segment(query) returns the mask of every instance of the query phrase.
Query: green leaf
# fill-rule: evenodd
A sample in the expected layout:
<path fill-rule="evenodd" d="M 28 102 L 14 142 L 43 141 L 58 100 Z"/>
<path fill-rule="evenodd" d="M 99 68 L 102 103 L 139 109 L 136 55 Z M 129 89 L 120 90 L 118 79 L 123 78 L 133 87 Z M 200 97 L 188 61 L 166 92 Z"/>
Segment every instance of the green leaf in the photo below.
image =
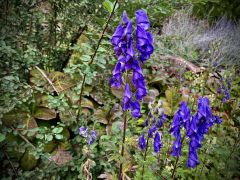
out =
<path fill-rule="evenodd" d="M 37 161 L 38 161 L 33 155 L 28 152 L 30 151 L 27 151 L 23 154 L 25 155 L 21 158 L 20 166 L 21 164 L 22 169 L 27 170 L 27 171 L 31 170 L 37 165 Z"/>
<path fill-rule="evenodd" d="M 45 136 L 41 134 L 37 134 L 36 137 L 36 138 L 41 139 L 45 138 L 43 137 Z"/>
<path fill-rule="evenodd" d="M 50 134 L 51 135 L 46 135 L 46 137 L 45 137 L 47 141 L 52 141 L 53 140 L 53 136 Z"/>
<path fill-rule="evenodd" d="M 62 132 L 63 130 L 63 128 L 62 127 L 56 128 L 58 127 L 55 128 L 51 131 L 55 134 L 58 134 Z"/>
<path fill-rule="evenodd" d="M 111 1 L 107 0 L 105 0 L 103 3 L 104 8 L 108 10 L 108 11 L 110 14 L 113 10 L 113 3 Z"/>
<path fill-rule="evenodd" d="M 59 139 L 63 139 L 63 135 L 59 134 L 57 134 L 56 133 L 55 138 L 61 140 Z"/>
<path fill-rule="evenodd" d="M 0 133 L 0 142 L 4 141 L 6 137 L 5 136 L 5 135 Z"/>

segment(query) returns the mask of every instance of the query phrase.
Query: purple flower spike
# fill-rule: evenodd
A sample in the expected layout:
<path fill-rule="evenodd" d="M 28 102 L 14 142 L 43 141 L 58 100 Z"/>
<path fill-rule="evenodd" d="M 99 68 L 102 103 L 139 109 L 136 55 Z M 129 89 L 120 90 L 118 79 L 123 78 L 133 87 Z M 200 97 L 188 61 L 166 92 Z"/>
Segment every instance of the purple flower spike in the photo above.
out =
<path fill-rule="evenodd" d="M 150 25 L 150 23 L 146 13 L 142 10 L 138 10 L 135 14 L 136 16 L 136 20 L 137 24 L 136 33 L 137 41 L 136 46 L 139 52 L 139 54 L 138 58 L 143 62 L 148 59 L 149 59 L 154 50 L 153 45 L 153 39 L 151 33 L 147 31 L 149 29 Z"/>
<path fill-rule="evenodd" d="M 118 61 L 112 73 L 112 78 L 110 79 L 110 83 L 111 87 L 120 88 L 123 84 L 124 79 L 123 74 L 127 71 L 133 71 L 132 81 L 136 91 L 133 98 L 136 101 L 132 102 L 132 94 L 130 88 L 128 84 L 126 85 L 125 90 L 123 101 L 123 110 L 125 111 L 131 109 L 132 116 L 136 119 L 141 116 L 140 105 L 139 100 L 140 102 L 147 93 L 146 84 L 144 78 L 141 67 L 138 61 L 139 60 L 144 61 L 148 59 L 153 52 L 153 39 L 151 33 L 147 31 L 150 27 L 150 23 L 148 18 L 146 14 L 143 10 L 138 10 L 136 13 L 136 20 L 137 24 L 136 33 L 136 42 L 134 41 L 133 34 L 132 30 L 133 30 L 131 21 L 128 17 L 126 11 L 123 12 L 122 21 L 121 25 L 117 27 L 111 39 L 111 42 L 114 48 L 114 50 L 118 58 Z M 136 57 L 135 46 L 138 51 L 138 59 Z"/>
<path fill-rule="evenodd" d="M 141 150 L 144 150 L 146 147 L 146 141 L 143 133 L 142 136 L 139 137 L 139 146 Z"/>
<path fill-rule="evenodd" d="M 150 26 L 150 23 L 147 15 L 144 10 L 137 10 L 135 13 L 136 17 L 136 21 L 137 25 L 138 25 L 145 30 L 148 30 Z"/>
<path fill-rule="evenodd" d="M 154 152 L 157 153 L 159 152 L 162 146 L 161 141 L 160 134 L 157 132 L 156 132 L 154 140 L 154 147 L 153 145 L 154 149 Z"/>

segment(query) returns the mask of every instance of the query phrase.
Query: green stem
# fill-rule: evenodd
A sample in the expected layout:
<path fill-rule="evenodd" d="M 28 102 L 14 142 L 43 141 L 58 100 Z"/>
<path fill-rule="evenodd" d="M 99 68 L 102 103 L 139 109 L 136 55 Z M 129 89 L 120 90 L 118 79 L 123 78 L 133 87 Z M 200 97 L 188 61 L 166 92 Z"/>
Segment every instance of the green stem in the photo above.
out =
<path fill-rule="evenodd" d="M 177 168 L 177 165 L 179 160 L 179 156 L 177 156 L 177 159 L 176 159 L 174 167 L 171 178 L 174 180 Z M 186 134 L 185 134 L 182 139 L 181 142 L 181 146 L 183 146 L 183 144 Z"/>
<path fill-rule="evenodd" d="M 147 153 L 149 140 L 149 135 L 147 139 L 146 148 L 144 154 L 144 162 L 145 164 Z M 143 165 L 141 175 L 141 179 L 143 180 L 144 176 L 144 169 L 145 167 L 143 163 Z"/>
<path fill-rule="evenodd" d="M 127 112 L 125 112 L 124 119 L 124 123 L 123 134 L 122 145 L 121 154 L 122 160 L 124 156 L 125 144 L 126 134 L 127 120 Z M 118 180 L 122 180 L 123 175 L 122 170 L 123 164 L 121 161 L 119 171 Z"/>
<path fill-rule="evenodd" d="M 111 13 L 106 22 L 106 24 L 102 32 L 99 40 L 98 41 L 97 46 L 92 56 L 91 55 L 91 59 L 89 63 L 89 66 L 93 63 L 94 59 L 95 58 L 99 47 L 103 39 L 104 34 L 113 15 L 116 8 L 116 6 L 118 2 L 118 0 L 116 0 L 114 4 L 113 9 Z M 84 74 L 83 79 L 83 81 L 81 87 L 80 95 L 79 99 L 78 104 L 79 107 L 77 111 L 77 115 L 76 120 L 78 121 L 79 119 L 81 107 L 82 98 L 84 86 L 86 79 L 87 74 Z"/>

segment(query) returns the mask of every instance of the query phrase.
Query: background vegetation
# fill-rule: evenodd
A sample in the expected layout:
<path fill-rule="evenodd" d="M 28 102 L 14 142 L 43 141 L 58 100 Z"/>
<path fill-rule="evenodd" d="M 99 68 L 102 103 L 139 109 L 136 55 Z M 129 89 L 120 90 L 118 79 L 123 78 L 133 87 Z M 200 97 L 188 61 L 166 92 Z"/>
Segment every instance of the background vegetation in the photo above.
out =
<path fill-rule="evenodd" d="M 1 60 L 0 69 L 0 141 L 1 179 L 26 179 L 32 177 L 39 179 L 116 179 L 120 161 L 124 162 L 123 172 L 126 179 L 141 179 L 140 170 L 143 163 L 146 167 L 144 179 L 169 179 L 174 168 L 175 158 L 169 156 L 169 149 L 174 139 L 168 134 L 173 117 L 183 99 L 188 99 L 195 111 L 197 99 L 201 94 L 210 98 L 213 112 L 221 116 L 224 122 L 220 125 L 214 126 L 207 135 L 199 152 L 200 165 L 195 169 L 186 168 L 187 146 L 183 146 L 183 153 L 178 163 L 175 179 L 239 179 L 239 162 L 240 88 L 240 24 L 238 20 L 240 16 L 240 5 L 239 1 L 223 0 L 200 0 L 196 1 L 186 0 L 177 1 L 167 0 L 119 0 L 113 13 L 114 1 L 86 0 L 0 0 L 0 56 Z M 109 40 L 121 19 L 123 10 L 127 11 L 129 17 L 134 17 L 134 12 L 139 9 L 144 9 L 148 14 L 154 39 L 154 53 L 143 68 L 144 75 L 147 81 L 148 93 L 142 103 L 142 116 L 138 121 L 128 118 L 128 127 L 126 137 L 126 152 L 125 159 L 120 159 L 120 150 L 123 124 L 121 102 L 123 90 L 110 89 L 109 81 L 116 59 L 113 49 Z M 166 114 L 168 119 L 161 130 L 164 143 L 159 155 L 152 153 L 150 148 L 146 161 L 144 161 L 142 153 L 138 146 L 138 136 L 145 131 L 143 125 L 149 111 L 153 109 L 160 99 L 162 103 L 162 111 Z M 97 131 L 97 139 L 90 147 L 79 134 L 79 129 L 82 125 Z M 227 87 L 229 83 L 230 99 L 223 103 L 224 93 L 219 93 L 218 88 Z"/>

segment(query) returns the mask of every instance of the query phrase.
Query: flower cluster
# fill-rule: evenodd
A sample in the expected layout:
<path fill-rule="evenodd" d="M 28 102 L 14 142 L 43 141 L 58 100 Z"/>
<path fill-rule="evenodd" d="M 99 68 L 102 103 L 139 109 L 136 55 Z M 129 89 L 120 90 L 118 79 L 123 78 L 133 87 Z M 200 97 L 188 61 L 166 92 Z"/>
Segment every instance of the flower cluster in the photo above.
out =
<path fill-rule="evenodd" d="M 189 155 L 187 163 L 187 166 L 192 168 L 196 167 L 199 163 L 198 157 L 197 154 L 197 149 L 201 147 L 201 142 L 204 138 L 204 134 L 208 133 L 209 128 L 215 124 L 220 124 L 222 121 L 220 117 L 218 116 L 213 115 L 211 111 L 209 99 L 205 97 L 203 98 L 200 97 L 198 100 L 198 109 L 197 114 L 193 115 L 190 127 L 187 133 L 187 135 L 190 139 L 189 146 Z"/>
<path fill-rule="evenodd" d="M 204 134 L 208 133 L 209 128 L 213 126 L 215 124 L 220 124 L 222 121 L 220 117 L 218 116 L 213 115 L 211 111 L 209 99 L 206 97 L 202 98 L 201 96 L 198 100 L 198 110 L 196 114 L 191 117 L 190 110 L 187 105 L 187 103 L 183 101 L 180 106 L 179 110 L 176 112 L 170 131 L 171 134 L 176 137 L 176 139 L 173 145 L 171 154 L 173 155 L 171 156 L 178 156 L 178 158 L 181 154 L 181 150 L 182 142 L 180 131 L 181 127 L 185 127 L 187 137 L 190 139 L 189 146 L 189 151 L 188 156 L 187 165 L 189 168 L 193 168 L 197 166 L 199 163 L 197 152 L 198 148 L 202 147 L 201 146 L 201 142 L 204 138 Z"/>
<path fill-rule="evenodd" d="M 230 77 L 229 77 L 227 82 L 227 86 L 225 86 L 223 77 L 222 80 L 222 87 L 218 88 L 217 92 L 219 93 L 217 94 L 222 94 L 223 92 L 223 96 L 222 103 L 224 103 L 228 100 L 230 99 L 230 95 L 229 90 L 230 92 L 232 82 L 232 78 Z"/>
<path fill-rule="evenodd" d="M 82 127 L 79 128 L 79 135 L 87 139 L 87 141 L 89 145 L 93 144 L 93 143 L 96 139 L 97 135 L 95 131 L 93 130 L 91 130 L 89 134 L 88 129 L 89 128 L 86 128 L 82 126 Z"/>
<path fill-rule="evenodd" d="M 137 42 L 136 46 L 139 52 L 138 58 L 143 62 L 148 59 L 149 59 L 154 50 L 153 45 L 153 39 L 151 34 L 148 30 L 150 26 L 150 24 L 147 16 L 143 10 L 139 10 L 135 12 L 136 16 L 136 20 L 137 24 L 136 32 Z"/>
<path fill-rule="evenodd" d="M 181 136 L 180 131 L 181 127 L 183 127 L 188 131 L 190 124 L 190 109 L 188 107 L 187 103 L 184 101 L 183 101 L 180 106 L 179 110 L 176 113 L 173 120 L 172 126 L 170 130 L 170 132 L 174 137 L 175 135 L 176 139 L 172 148 L 171 154 L 173 155 L 171 156 L 178 156 L 179 158 L 181 151 Z"/>
<path fill-rule="evenodd" d="M 153 117 L 151 111 L 149 112 L 147 117 L 144 123 L 144 126 L 148 128 L 148 140 L 150 138 L 154 138 L 153 146 L 155 154 L 156 152 L 157 154 L 160 150 L 162 146 L 161 140 L 161 136 L 159 132 L 158 133 L 158 129 L 162 127 L 164 122 L 168 119 L 167 118 L 165 114 L 162 111 L 160 114 L 157 107 Z M 141 150 L 145 150 L 147 145 L 146 140 L 144 136 L 144 134 L 142 134 L 139 138 L 139 146 Z M 148 127 L 148 124 L 150 119 L 152 119 L 152 120 L 149 125 L 151 125 Z M 154 135 L 155 133 L 155 137 Z"/>
<path fill-rule="evenodd" d="M 111 39 L 111 42 L 114 47 L 115 52 L 118 58 L 118 60 L 113 71 L 113 75 L 110 81 L 111 87 L 120 88 L 124 84 L 123 77 L 123 73 L 132 71 L 132 82 L 136 90 L 135 93 L 135 101 L 132 100 L 132 95 L 129 84 L 125 82 L 125 90 L 123 104 L 124 110 L 131 109 L 133 117 L 137 119 L 140 115 L 140 105 L 139 101 L 143 99 L 143 97 L 147 95 L 146 85 L 142 70 L 138 60 L 137 59 L 136 54 L 134 49 L 134 45 L 132 27 L 132 22 L 128 17 L 125 11 L 123 13 L 122 24 L 119 25 L 115 31 Z M 137 10 L 136 13 L 137 28 L 144 28 L 144 34 L 135 33 L 138 34 L 136 38 L 137 44 L 136 46 L 138 51 L 138 59 L 143 62 L 142 57 L 146 60 L 150 58 L 150 56 L 153 52 L 153 42 L 152 38 L 151 33 L 146 31 L 149 27 L 150 23 L 146 14 L 143 10 Z"/>

